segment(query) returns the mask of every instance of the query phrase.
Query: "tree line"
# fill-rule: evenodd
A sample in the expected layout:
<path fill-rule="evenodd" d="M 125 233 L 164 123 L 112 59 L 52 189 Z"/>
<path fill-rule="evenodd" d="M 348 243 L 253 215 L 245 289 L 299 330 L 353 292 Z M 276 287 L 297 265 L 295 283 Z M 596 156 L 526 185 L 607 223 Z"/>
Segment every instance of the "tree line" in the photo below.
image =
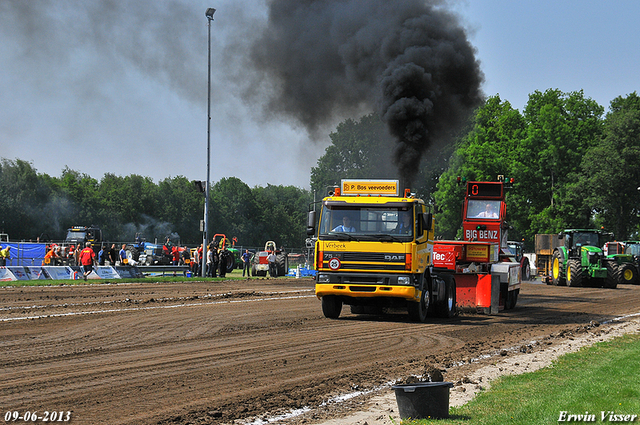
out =
<path fill-rule="evenodd" d="M 134 240 L 137 232 L 148 241 L 162 242 L 169 236 L 176 243 L 194 246 L 203 242 L 200 226 L 204 211 L 204 196 L 194 183 L 182 176 L 167 178 L 155 184 L 150 178 L 137 175 L 121 176 L 106 173 L 100 181 L 66 167 L 59 178 L 40 173 L 27 161 L 2 159 L 0 163 L 0 230 L 9 234 L 10 239 L 27 241 L 64 239 L 67 229 L 73 226 L 100 226 L 106 240 L 126 242 Z M 235 237 L 239 246 L 262 247 L 267 240 L 273 240 L 280 246 L 295 248 L 304 247 L 306 235 L 304 225 L 311 196 L 310 191 L 290 186 L 250 187 L 236 177 L 222 178 L 210 187 L 209 235 L 224 234 L 230 239 Z"/>
<path fill-rule="evenodd" d="M 410 186 L 417 195 L 430 203 L 436 215 L 436 234 L 444 239 L 461 238 L 461 208 L 465 188 L 457 179 L 495 181 L 502 175 L 515 181 L 506 198 L 511 238 L 524 241 L 532 250 L 535 233 L 555 233 L 567 228 L 603 228 L 614 233 L 618 240 L 638 237 L 640 196 L 640 98 L 635 92 L 612 100 L 608 111 L 581 91 L 564 93 L 556 89 L 532 92 L 522 113 L 497 95 L 488 97 L 469 119 L 467 126 L 451 134 L 451 139 L 431 146 Z M 59 178 L 41 174 L 26 161 L 2 159 L 0 163 L 0 227 L 14 240 L 32 240 L 43 235 L 59 240 L 72 225 L 98 225 L 110 241 L 131 241 L 139 231 L 148 240 L 162 240 L 169 235 L 183 244 L 197 245 L 201 242 L 200 221 L 203 215 L 204 197 L 193 182 L 179 176 L 154 183 L 150 178 L 134 175 L 122 177 L 107 173 L 100 181 L 66 167 Z M 270 240 L 288 248 L 305 246 L 307 212 L 310 203 L 321 198 L 343 178 L 398 178 L 399 173 L 392 161 L 394 146 L 384 125 L 376 115 L 370 114 L 357 119 L 345 119 L 330 135 L 330 144 L 310 173 L 311 191 L 292 186 L 250 187 L 235 177 L 224 178 L 212 185 L 210 192 L 210 235 L 221 233 L 237 238 L 239 245 L 257 247 Z"/>

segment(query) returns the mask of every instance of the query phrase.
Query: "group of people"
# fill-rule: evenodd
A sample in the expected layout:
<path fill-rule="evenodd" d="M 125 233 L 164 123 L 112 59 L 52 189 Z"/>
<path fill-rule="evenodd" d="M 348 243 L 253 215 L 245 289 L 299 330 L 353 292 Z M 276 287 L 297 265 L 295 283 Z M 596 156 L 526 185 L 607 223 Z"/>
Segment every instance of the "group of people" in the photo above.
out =
<path fill-rule="evenodd" d="M 75 245 L 62 246 L 54 243 L 46 247 L 46 252 L 43 260 L 42 265 L 54 266 L 65 265 L 81 265 L 80 256 L 82 250 L 76 249 Z M 122 250 L 119 257 L 114 243 L 109 247 L 102 246 L 97 256 L 97 264 L 101 266 L 109 264 L 110 265 L 116 265 L 119 260 L 122 264 L 122 259 L 127 257 L 122 257 Z M 86 242 L 90 244 L 91 246 L 91 242 Z M 125 245 L 123 245 L 124 250 Z"/>
<path fill-rule="evenodd" d="M 221 248 L 218 242 L 212 241 L 207 247 L 207 253 L 203 255 L 203 247 L 201 244 L 196 251 L 195 249 L 193 260 L 191 262 L 191 269 L 193 274 L 197 276 L 202 275 L 203 267 L 204 266 L 205 277 L 226 277 L 227 269 L 229 262 L 234 260 L 233 259 L 225 244 Z"/>

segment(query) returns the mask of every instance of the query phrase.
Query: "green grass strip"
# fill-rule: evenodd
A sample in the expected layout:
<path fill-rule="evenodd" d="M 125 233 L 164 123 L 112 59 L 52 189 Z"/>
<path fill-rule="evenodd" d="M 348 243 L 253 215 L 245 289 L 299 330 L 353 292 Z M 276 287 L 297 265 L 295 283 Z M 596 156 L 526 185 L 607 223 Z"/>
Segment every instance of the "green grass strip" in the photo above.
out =
<path fill-rule="evenodd" d="M 492 382 L 489 390 L 480 393 L 476 398 L 465 405 L 450 409 L 450 418 L 438 420 L 402 420 L 401 425 L 445 424 L 483 425 L 528 424 L 599 423 L 640 423 L 640 335 L 627 335 L 608 342 L 599 343 L 559 358 L 549 367 L 530 373 L 502 377 Z"/>

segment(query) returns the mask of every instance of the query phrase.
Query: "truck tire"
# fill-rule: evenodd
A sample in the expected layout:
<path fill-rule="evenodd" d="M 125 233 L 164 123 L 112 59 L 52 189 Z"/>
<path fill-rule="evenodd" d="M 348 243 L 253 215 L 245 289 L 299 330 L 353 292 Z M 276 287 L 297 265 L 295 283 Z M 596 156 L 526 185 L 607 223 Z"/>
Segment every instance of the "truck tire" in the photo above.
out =
<path fill-rule="evenodd" d="M 455 280 L 453 276 L 448 274 L 443 274 L 439 276 L 444 282 L 445 288 L 445 299 L 437 303 L 435 307 L 435 312 L 437 317 L 446 318 L 450 318 L 456 315 L 456 293 Z"/>
<path fill-rule="evenodd" d="M 326 295 L 322 297 L 322 309 L 323 313 L 326 318 L 335 319 L 339 318 L 342 308 L 342 301 L 335 296 L 331 295 Z"/>
<path fill-rule="evenodd" d="M 426 322 L 428 316 L 430 304 L 430 295 L 429 286 L 424 277 L 424 281 L 422 287 L 420 301 L 416 302 L 412 301 L 407 302 L 407 308 L 409 316 L 412 321 L 422 323 Z"/>
<path fill-rule="evenodd" d="M 551 263 L 551 283 L 556 286 L 565 286 L 566 284 L 565 273 L 563 265 L 564 265 L 564 254 L 559 250 L 555 250 L 553 253 Z"/>
<path fill-rule="evenodd" d="M 519 294 L 519 289 L 516 289 L 511 291 L 507 291 L 506 301 L 505 305 L 505 309 L 508 310 L 514 309 L 517 303 L 517 299 Z"/>
<path fill-rule="evenodd" d="M 583 270 L 580 260 L 572 259 L 567 261 L 567 275 L 566 277 L 567 285 L 573 287 L 578 287 L 583 286 Z"/>
<path fill-rule="evenodd" d="M 637 273 L 635 267 L 631 264 L 627 263 L 623 263 L 618 266 L 616 271 L 617 273 L 617 283 L 627 284 L 636 283 L 637 279 Z"/>

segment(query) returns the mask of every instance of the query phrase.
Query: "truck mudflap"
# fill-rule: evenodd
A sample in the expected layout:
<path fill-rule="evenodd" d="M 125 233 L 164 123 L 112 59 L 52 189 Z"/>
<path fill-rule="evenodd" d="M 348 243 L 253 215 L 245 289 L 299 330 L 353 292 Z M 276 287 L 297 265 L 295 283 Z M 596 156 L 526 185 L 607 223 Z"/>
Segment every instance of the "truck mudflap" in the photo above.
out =
<path fill-rule="evenodd" d="M 390 297 L 397 298 L 402 298 L 411 301 L 419 301 L 421 293 L 419 289 L 412 286 L 371 285 L 362 284 L 322 283 L 316 283 L 315 291 L 318 298 L 320 299 L 324 296 L 330 295 L 363 298 Z"/>

